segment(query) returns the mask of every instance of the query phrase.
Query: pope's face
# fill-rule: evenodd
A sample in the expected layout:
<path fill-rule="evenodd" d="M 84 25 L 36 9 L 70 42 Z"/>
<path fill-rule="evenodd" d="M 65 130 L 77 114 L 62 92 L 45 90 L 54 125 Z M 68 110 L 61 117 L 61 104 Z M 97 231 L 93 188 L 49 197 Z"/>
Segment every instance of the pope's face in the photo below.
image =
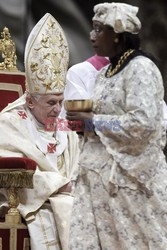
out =
<path fill-rule="evenodd" d="M 37 101 L 36 99 L 32 97 L 28 97 L 27 100 L 27 104 L 30 109 L 32 114 L 33 114 L 37 121 L 44 125 L 47 121 L 49 119 L 56 119 L 59 115 L 61 111 L 63 99 L 63 94 L 52 94 L 50 95 L 45 95 L 41 96 Z"/>

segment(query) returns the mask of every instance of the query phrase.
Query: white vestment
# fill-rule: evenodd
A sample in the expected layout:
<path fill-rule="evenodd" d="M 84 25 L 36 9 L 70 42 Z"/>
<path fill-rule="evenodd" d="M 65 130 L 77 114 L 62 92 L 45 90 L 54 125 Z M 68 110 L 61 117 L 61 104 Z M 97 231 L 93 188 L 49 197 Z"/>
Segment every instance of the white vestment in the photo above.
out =
<path fill-rule="evenodd" d="M 79 151 L 78 146 L 78 138 L 75 132 L 67 131 L 46 131 L 35 119 L 25 105 L 25 96 L 23 96 L 19 99 L 11 104 L 0 113 L 0 157 L 29 157 L 37 163 L 37 168 L 33 177 L 34 189 L 22 189 L 20 193 L 20 202 L 18 209 L 27 222 L 30 233 L 34 235 L 37 234 L 36 241 L 39 250 L 46 249 L 47 244 L 49 250 L 50 249 L 68 249 L 68 223 L 70 215 L 73 198 L 70 194 L 57 194 L 57 191 L 63 186 L 69 182 L 75 180 L 77 173 L 77 167 Z M 49 243 L 48 240 L 44 239 L 42 245 L 38 244 L 38 238 L 40 229 L 36 229 L 30 224 L 34 222 L 39 218 L 39 214 L 42 214 L 43 209 L 47 210 L 45 202 L 50 202 L 51 208 L 47 211 L 53 211 L 57 229 L 54 229 L 55 225 L 51 226 L 50 227 L 57 231 L 57 235 L 59 236 L 60 244 L 54 242 L 53 244 L 53 248 L 49 248 L 52 246 L 52 242 Z M 31 249 L 37 250 L 32 241 Z M 42 235 L 49 235 L 48 230 Z M 41 225 L 41 231 L 44 229 Z M 51 218 L 49 214 L 47 218 Z"/>
<path fill-rule="evenodd" d="M 64 95 L 64 100 L 73 100 L 92 99 L 94 93 L 95 85 L 95 80 L 98 73 L 101 69 L 101 68 L 105 66 L 110 62 L 107 58 L 95 55 L 94 56 L 83 62 L 74 65 L 70 68 L 69 69 L 67 73 L 67 84 L 65 88 Z M 65 111 L 63 108 L 60 116 L 65 117 Z"/>

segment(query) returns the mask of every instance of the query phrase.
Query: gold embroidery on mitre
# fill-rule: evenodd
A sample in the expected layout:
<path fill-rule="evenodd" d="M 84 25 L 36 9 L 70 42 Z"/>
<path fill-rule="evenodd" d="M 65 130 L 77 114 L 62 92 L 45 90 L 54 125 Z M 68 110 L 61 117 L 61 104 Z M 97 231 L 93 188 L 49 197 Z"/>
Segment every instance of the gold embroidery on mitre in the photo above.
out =
<path fill-rule="evenodd" d="M 30 51 L 28 51 L 26 61 L 27 88 L 30 93 L 46 94 L 53 93 L 59 93 L 63 92 L 65 86 L 66 80 L 66 75 L 68 67 L 69 59 L 69 54 L 68 45 L 64 34 L 62 29 L 58 23 L 50 14 L 46 14 L 47 17 L 36 37 L 30 47 Z"/>

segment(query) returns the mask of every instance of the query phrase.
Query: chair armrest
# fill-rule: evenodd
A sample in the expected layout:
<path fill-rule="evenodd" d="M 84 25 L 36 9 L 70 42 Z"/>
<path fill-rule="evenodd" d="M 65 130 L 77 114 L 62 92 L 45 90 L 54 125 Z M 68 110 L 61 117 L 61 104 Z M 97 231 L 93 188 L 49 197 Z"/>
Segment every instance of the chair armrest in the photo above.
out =
<path fill-rule="evenodd" d="M 32 178 L 33 180 L 33 175 L 36 169 L 36 162 L 31 159 L 22 157 L 1 157 L 0 160 L 0 188 L 33 188 L 33 183 Z"/>
<path fill-rule="evenodd" d="M 19 170 L 17 169 L 28 170 L 34 170 L 35 172 L 36 166 L 37 165 L 35 161 L 29 158 L 21 157 L 0 157 L 0 170 L 4 170 L 8 169 L 12 170 L 16 169 Z"/>

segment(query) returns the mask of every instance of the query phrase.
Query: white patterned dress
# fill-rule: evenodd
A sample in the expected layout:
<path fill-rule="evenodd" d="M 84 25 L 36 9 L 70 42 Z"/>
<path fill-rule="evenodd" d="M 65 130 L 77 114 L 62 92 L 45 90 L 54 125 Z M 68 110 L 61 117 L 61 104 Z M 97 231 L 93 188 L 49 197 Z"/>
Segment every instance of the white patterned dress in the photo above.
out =
<path fill-rule="evenodd" d="M 96 135 L 89 134 L 80 157 L 80 172 L 77 183 L 70 234 L 70 250 L 167 250 L 167 166 L 163 150 L 166 139 L 162 118 L 163 88 L 163 84 L 161 75 L 158 69 L 150 59 L 142 56 L 137 56 L 130 61 L 122 71 L 110 78 L 105 78 L 105 72 L 107 67 L 103 69 L 97 79 L 94 102 L 94 124 L 96 131 Z"/>

